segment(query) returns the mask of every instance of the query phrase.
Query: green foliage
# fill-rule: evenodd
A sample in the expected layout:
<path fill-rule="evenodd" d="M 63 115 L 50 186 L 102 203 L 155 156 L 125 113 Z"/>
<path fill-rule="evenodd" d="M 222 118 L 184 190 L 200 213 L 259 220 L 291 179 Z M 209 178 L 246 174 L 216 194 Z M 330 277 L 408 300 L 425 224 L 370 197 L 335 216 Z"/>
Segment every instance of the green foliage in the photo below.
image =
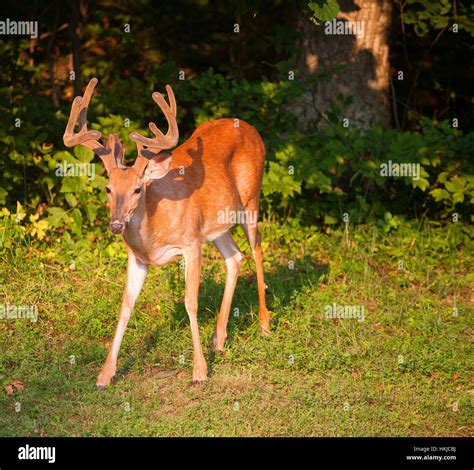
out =
<path fill-rule="evenodd" d="M 474 6 L 459 4 L 450 0 L 407 0 L 403 16 L 403 21 L 407 24 L 413 25 L 415 32 L 418 36 L 425 36 L 431 29 L 438 30 L 446 28 L 454 23 L 458 25 L 459 30 L 465 30 L 474 37 Z"/>
<path fill-rule="evenodd" d="M 208 120 L 223 117 L 244 119 L 260 131 L 267 147 L 267 164 L 263 184 L 262 208 L 265 216 L 298 217 L 306 225 L 318 223 L 333 227 L 340 223 L 345 212 L 353 222 L 375 220 L 388 230 L 398 230 L 405 219 L 418 218 L 448 221 L 456 211 L 460 221 L 468 222 L 472 211 L 473 191 L 472 161 L 473 134 L 452 128 L 448 123 L 427 119 L 416 119 L 413 130 L 402 132 L 378 128 L 365 132 L 341 126 L 343 108 L 350 103 L 350 96 L 338 96 L 328 116 L 329 122 L 315 122 L 303 129 L 298 122 L 297 98 L 322 81 L 330 81 L 345 65 L 341 64 L 301 81 L 295 61 L 294 45 L 298 38 L 294 30 L 293 15 L 283 16 L 285 2 L 275 1 L 266 4 L 249 0 L 211 9 L 210 2 L 191 2 L 196 15 L 180 15 L 184 4 L 163 4 L 160 29 L 155 26 L 153 5 L 130 3 L 124 12 L 101 2 L 83 18 L 82 83 L 97 75 L 101 80 L 88 115 L 90 128 L 100 130 L 104 137 L 115 131 L 125 144 L 126 158 L 130 163 L 135 156 L 135 149 L 127 135 L 132 131 L 148 132 L 145 124 L 152 119 L 161 127 L 166 122 L 149 95 L 155 90 L 163 90 L 164 83 L 171 83 L 178 99 L 178 117 L 182 138 L 188 137 L 196 126 Z M 70 37 L 60 28 L 54 38 L 47 36 L 33 45 L 28 38 L 2 42 L 2 78 L 6 84 L 0 90 L 0 149 L 0 204 L 10 213 L 2 218 L 3 249 L 15 249 L 15 236 L 22 243 L 45 246 L 65 262 L 69 259 L 67 253 L 82 251 L 104 233 L 104 222 L 108 217 L 104 192 L 105 178 L 102 164 L 88 151 L 81 149 L 65 150 L 61 139 L 71 104 L 71 85 L 60 59 L 70 53 Z M 417 33 L 436 41 L 438 33 L 456 21 L 461 30 L 472 32 L 472 6 L 451 1 L 411 0 L 399 4 L 403 23 L 413 25 Z M 317 22 L 329 21 L 339 12 L 337 0 L 300 1 L 300 6 Z M 398 164 L 420 164 L 420 179 L 380 176 L 380 165 L 389 161 Z M 55 169 L 64 162 L 71 164 L 90 163 L 94 169 L 94 179 L 83 176 L 59 176 Z M 48 58 L 56 65 L 57 101 L 54 105 Z M 54 31 L 63 23 L 54 24 L 54 15 L 42 19 L 44 31 Z M 238 37 L 232 33 L 229 43 L 229 29 L 236 22 L 245 26 Z M 26 215 L 18 224 L 9 217 L 18 214 L 18 201 Z M 433 88 L 445 86 L 450 97 L 456 94 L 444 83 L 431 82 Z M 454 61 L 448 68 L 444 61 L 454 54 L 441 56 L 442 67 L 457 70 Z M 48 42 L 50 38 L 58 56 L 49 57 Z M 132 19 L 132 34 L 126 34 L 123 25 Z M 195 18 L 202 20 L 210 29 L 196 28 Z M 122 256 L 122 251 L 110 248 L 109 256 Z M 186 80 L 177 79 L 186 63 Z M 447 41 L 462 40 L 463 36 L 449 35 Z M 175 13 L 179 13 L 180 28 L 176 29 Z M 293 81 L 289 78 L 289 71 L 296 73 Z M 64 13 L 57 4 L 57 14 Z M 440 66 L 430 62 L 427 67 Z"/>
<path fill-rule="evenodd" d="M 343 126 L 340 119 L 341 111 L 336 108 L 328 114 L 330 121 L 322 125 L 316 122 L 304 131 L 294 125 L 292 103 L 304 90 L 299 80 L 255 81 L 229 79 L 209 68 L 206 73 L 176 85 L 183 133 L 188 136 L 196 126 L 208 120 L 226 117 L 243 119 L 255 126 L 263 136 L 267 149 L 267 164 L 262 187 L 262 207 L 267 216 L 277 215 L 298 217 L 306 224 L 322 223 L 329 227 L 342 223 L 345 212 L 352 222 L 364 222 L 375 219 L 387 231 L 398 229 L 406 218 L 424 218 L 451 221 L 455 212 L 459 221 L 469 222 L 474 198 L 474 182 L 472 172 L 474 133 L 464 134 L 446 122 L 435 123 L 426 118 L 422 119 L 418 130 L 401 132 L 390 129 L 376 128 L 363 132 L 356 128 Z M 73 253 L 85 253 L 92 242 L 104 234 L 104 222 L 108 217 L 104 192 L 106 181 L 102 165 L 88 149 L 63 150 L 60 140 L 66 121 L 66 114 L 57 112 L 55 124 L 27 125 L 19 131 L 12 128 L 0 139 L 7 170 L 0 176 L 3 200 L 7 208 L 1 221 L 2 237 L 1 249 L 15 249 L 14 239 L 45 246 L 45 256 L 69 265 Z M 92 118 L 91 128 L 100 129 L 104 136 L 116 131 L 126 144 L 129 132 L 136 130 L 146 133 L 144 124 L 134 120 L 133 109 L 130 127 L 124 127 L 125 117 L 118 115 L 109 115 L 99 101 L 98 106 L 105 115 Z M 381 167 L 387 163 L 419 165 L 419 178 L 382 176 Z M 60 176 L 57 168 L 66 165 L 90 164 L 93 176 Z M 106 256 L 123 256 L 123 251 L 110 248 Z M 128 145 L 127 158 L 135 158 L 135 147 Z M 279 64 L 283 74 L 289 65 Z"/>
<path fill-rule="evenodd" d="M 296 134 L 289 139 L 291 144 L 284 143 L 282 147 L 293 151 L 275 152 L 275 157 L 280 164 L 295 168 L 295 179 L 302 185 L 301 197 L 295 197 L 293 203 L 305 208 L 311 207 L 311 196 L 319 198 L 315 207 L 317 218 L 329 213 L 340 219 L 342 213 L 347 212 L 359 222 L 371 216 L 383 217 L 386 211 L 402 214 L 416 216 L 427 211 L 429 217 L 448 217 L 453 212 L 459 212 L 468 220 L 474 199 L 472 169 L 473 133 L 464 135 L 446 122 L 435 124 L 424 118 L 419 132 L 397 132 L 393 130 L 376 128 L 364 133 L 356 129 L 345 128 L 337 123 L 321 130 L 316 134 L 303 136 Z M 381 165 L 389 163 L 419 165 L 419 178 L 403 177 L 386 177 L 381 175 Z"/>
<path fill-rule="evenodd" d="M 430 217 L 449 217 L 455 210 L 468 220 L 474 197 L 472 171 L 474 133 L 464 134 L 446 122 L 436 123 L 424 118 L 417 132 L 399 132 L 389 129 L 376 128 L 366 132 L 341 126 L 339 111 L 330 112 L 330 126 L 315 126 L 313 131 L 302 131 L 294 126 L 290 103 L 304 90 L 298 81 L 258 82 L 227 80 L 221 75 L 211 70 L 183 85 L 179 92 L 184 103 L 194 101 L 202 104 L 192 107 L 192 120 L 198 125 L 208 120 L 226 116 L 242 118 L 254 125 L 262 134 L 267 146 L 268 162 L 263 185 L 264 203 L 267 210 L 293 211 L 309 221 L 325 219 L 327 223 L 341 220 L 342 213 L 349 212 L 354 219 L 362 222 L 371 217 L 386 219 L 386 213 L 419 216 L 427 211 Z M 388 163 L 419 165 L 419 178 L 381 176 L 381 164 Z M 232 112 L 239 108 L 238 117 Z"/>
<path fill-rule="evenodd" d="M 308 7 L 310 8 L 313 13 L 313 18 L 317 21 L 322 22 L 329 21 L 336 17 L 339 12 L 340 8 L 339 4 L 337 0 L 317 0 L 308 3 Z"/>

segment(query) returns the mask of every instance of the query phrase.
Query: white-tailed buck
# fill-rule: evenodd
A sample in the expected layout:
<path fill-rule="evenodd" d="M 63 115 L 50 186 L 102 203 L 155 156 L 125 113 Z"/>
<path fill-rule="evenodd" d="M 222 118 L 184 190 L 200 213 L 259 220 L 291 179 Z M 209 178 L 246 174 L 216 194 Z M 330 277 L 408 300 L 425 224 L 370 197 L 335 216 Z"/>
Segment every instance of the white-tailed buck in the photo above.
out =
<path fill-rule="evenodd" d="M 170 152 L 164 152 L 177 146 L 179 134 L 176 119 L 176 102 L 171 87 L 166 85 L 169 105 L 161 94 L 154 92 L 152 97 L 166 117 L 169 127 L 167 134 L 163 135 L 153 122 L 148 125 L 156 138 L 147 138 L 133 132 L 129 135 L 136 143 L 138 155 L 133 166 L 126 167 L 123 161 L 124 151 L 117 135 L 110 135 L 106 147 L 99 143 L 100 132 L 87 130 L 87 112 L 91 96 L 98 81 L 94 78 L 89 82 L 83 97 L 75 97 L 63 139 L 66 146 L 82 145 L 94 151 L 103 161 L 109 178 L 106 189 L 110 206 L 110 230 L 116 234 L 121 234 L 127 246 L 128 260 L 126 283 L 113 343 L 96 383 L 99 388 L 109 385 L 115 374 L 120 345 L 135 302 L 140 292 L 150 265 L 163 265 L 182 255 L 185 261 L 185 307 L 190 320 L 194 353 L 193 381 L 204 381 L 208 374 L 207 365 L 202 351 L 197 319 L 202 244 L 211 241 L 224 257 L 227 269 L 225 287 L 213 341 L 215 350 L 223 350 L 229 313 L 243 255 L 229 233 L 235 223 L 242 225 L 251 248 L 256 265 L 259 303 L 259 321 L 262 333 L 266 335 L 270 330 L 270 316 L 265 303 L 265 290 L 262 252 L 257 224 L 260 192 L 264 168 L 265 150 L 263 142 L 256 129 L 245 122 L 234 119 L 220 119 L 200 125 L 188 140 Z M 76 123 L 80 131 L 75 132 Z"/>

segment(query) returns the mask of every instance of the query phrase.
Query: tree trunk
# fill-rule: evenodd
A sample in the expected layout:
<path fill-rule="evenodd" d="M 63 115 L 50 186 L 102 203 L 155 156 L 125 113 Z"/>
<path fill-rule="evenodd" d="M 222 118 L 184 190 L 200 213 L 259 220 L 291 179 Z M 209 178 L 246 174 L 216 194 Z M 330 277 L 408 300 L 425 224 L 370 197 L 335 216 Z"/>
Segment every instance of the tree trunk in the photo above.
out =
<path fill-rule="evenodd" d="M 343 110 L 341 119 L 347 118 L 350 124 L 367 129 L 378 123 L 389 126 L 391 122 L 389 84 L 389 58 L 388 33 L 391 22 L 392 0 L 339 0 L 341 11 L 331 25 L 324 23 L 318 26 L 310 20 L 310 10 L 305 7 L 298 10 L 297 17 L 297 25 L 300 35 L 298 68 L 304 80 L 313 74 L 329 72 L 344 63 L 346 67 L 342 72 L 332 77 L 328 82 L 318 78 L 314 86 L 308 84 L 308 91 L 296 105 L 296 111 L 303 123 L 307 123 L 311 119 L 318 118 L 328 110 L 332 101 L 342 94 L 352 96 L 354 101 Z"/>

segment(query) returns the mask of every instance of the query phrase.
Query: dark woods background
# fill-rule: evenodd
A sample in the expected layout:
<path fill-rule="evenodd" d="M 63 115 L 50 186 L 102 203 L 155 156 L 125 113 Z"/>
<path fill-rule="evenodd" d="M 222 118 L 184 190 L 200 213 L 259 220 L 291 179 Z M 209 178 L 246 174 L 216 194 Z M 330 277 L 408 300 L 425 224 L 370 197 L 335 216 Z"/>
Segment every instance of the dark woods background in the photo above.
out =
<path fill-rule="evenodd" d="M 474 27 L 471 2 L 439 0 L 401 1 L 366 0 L 270 1 L 97 1 L 76 0 L 70 1 L 2 2 L 2 19 L 39 21 L 39 37 L 1 36 L 0 143 L 0 204 L 23 219 L 27 213 L 36 229 L 35 236 L 46 241 L 50 230 L 75 238 L 85 237 L 105 219 L 104 177 L 59 178 L 55 166 L 62 162 L 96 162 L 96 174 L 104 175 L 101 165 L 87 150 L 66 151 L 61 141 L 73 96 L 81 93 L 91 77 L 100 79 L 88 116 L 90 128 L 99 129 L 104 136 L 117 131 L 126 147 L 127 159 L 134 159 L 135 149 L 127 135 L 137 128 L 144 132 L 150 119 L 165 128 L 165 120 L 151 98 L 153 90 L 164 92 L 165 83 L 172 84 L 178 103 L 178 120 L 182 141 L 202 122 L 221 117 L 237 117 L 248 121 L 262 133 L 268 151 L 262 206 L 266 217 L 290 218 L 306 224 L 322 224 L 325 229 L 340 223 L 345 212 L 355 222 L 375 222 L 388 231 L 409 220 L 445 223 L 457 212 L 461 221 L 469 221 L 473 194 L 472 161 L 474 142 L 471 89 L 473 81 L 472 55 Z M 381 177 L 380 163 L 389 162 L 421 164 L 420 179 Z M 364 36 L 325 34 L 325 22 L 338 13 L 339 20 L 363 22 Z"/>

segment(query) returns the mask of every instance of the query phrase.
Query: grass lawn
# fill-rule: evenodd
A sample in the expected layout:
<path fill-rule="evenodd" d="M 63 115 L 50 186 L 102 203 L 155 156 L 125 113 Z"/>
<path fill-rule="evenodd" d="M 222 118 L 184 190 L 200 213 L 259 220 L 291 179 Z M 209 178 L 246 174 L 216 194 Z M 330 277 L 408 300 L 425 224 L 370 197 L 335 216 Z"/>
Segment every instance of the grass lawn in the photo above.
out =
<path fill-rule="evenodd" d="M 472 266 L 471 247 L 460 239 L 454 223 L 444 228 L 401 228 L 388 234 L 373 226 L 354 226 L 324 234 L 313 229 L 267 222 L 261 226 L 264 243 L 268 307 L 272 313 L 272 335 L 268 338 L 259 336 L 257 291 L 253 260 L 239 228 L 234 232 L 247 257 L 236 290 L 230 320 L 226 354 L 214 354 L 210 346 L 224 285 L 225 265 L 213 246 L 206 247 L 199 306 L 201 337 L 211 374 L 206 384 L 191 385 L 192 361 L 191 331 L 183 303 L 184 277 L 179 263 L 151 269 L 127 329 L 119 358 L 119 372 L 116 383 L 103 392 L 96 391 L 94 383 L 113 337 L 125 276 L 124 250 L 111 258 L 104 242 L 95 241 L 89 257 L 78 257 L 74 267 L 46 261 L 36 249 L 22 249 L 2 255 L 0 263 L 1 305 L 38 305 L 38 319 L 0 319 L 0 436 L 473 436 L 473 371 Z M 364 306 L 364 322 L 356 318 L 326 319 L 327 305 Z M 16 380 L 23 384 L 23 390 L 6 387 Z"/>

